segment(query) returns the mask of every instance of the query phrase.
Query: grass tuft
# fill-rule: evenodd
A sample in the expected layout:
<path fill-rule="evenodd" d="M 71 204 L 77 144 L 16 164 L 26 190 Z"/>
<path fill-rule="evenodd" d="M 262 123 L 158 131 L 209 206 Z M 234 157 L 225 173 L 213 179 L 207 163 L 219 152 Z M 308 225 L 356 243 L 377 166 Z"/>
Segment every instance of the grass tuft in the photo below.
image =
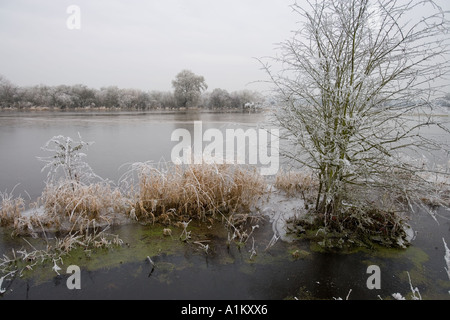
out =
<path fill-rule="evenodd" d="M 256 170 L 241 166 L 204 164 L 198 165 L 161 167 L 150 163 L 137 163 L 132 165 L 126 177 L 126 185 L 134 185 L 128 197 L 133 200 L 134 205 L 132 211 L 133 217 L 139 220 L 168 221 L 176 217 L 183 217 L 187 220 L 192 219 L 205 219 L 209 217 L 219 217 L 223 214 L 232 213 L 244 210 L 249 210 L 259 196 L 263 194 L 266 188 L 264 181 Z"/>
<path fill-rule="evenodd" d="M 22 215 L 25 210 L 25 202 L 23 198 L 19 196 L 15 198 L 12 193 L 3 192 L 5 193 L 0 193 L 0 200 L 1 198 L 0 207 L 0 226 L 4 227 L 12 225 L 17 226 Z"/>
<path fill-rule="evenodd" d="M 65 181 L 59 184 L 54 184 L 50 183 L 45 187 L 40 200 L 46 213 L 42 217 L 41 222 L 44 226 L 59 229 L 73 229 L 77 228 L 81 231 L 91 223 L 110 225 L 112 220 L 117 214 L 126 210 L 126 200 L 121 193 L 119 189 L 104 181 L 86 185 L 72 181 Z"/>
<path fill-rule="evenodd" d="M 313 174 L 305 171 L 287 171 L 281 170 L 276 177 L 275 184 L 274 186 L 279 190 L 283 191 L 289 196 L 294 196 L 298 194 L 302 194 L 304 198 L 305 195 L 311 193 L 312 191 L 317 189 L 318 183 L 314 178 Z"/>

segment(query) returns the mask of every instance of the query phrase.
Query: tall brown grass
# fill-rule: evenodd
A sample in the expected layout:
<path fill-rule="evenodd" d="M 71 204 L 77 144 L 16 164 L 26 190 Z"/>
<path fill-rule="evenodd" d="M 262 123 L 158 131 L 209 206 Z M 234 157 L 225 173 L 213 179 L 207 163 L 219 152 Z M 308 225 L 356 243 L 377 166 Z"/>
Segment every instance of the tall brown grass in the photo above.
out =
<path fill-rule="evenodd" d="M 242 166 L 208 164 L 183 166 L 175 165 L 166 168 L 149 163 L 139 163 L 132 165 L 130 173 L 137 178 L 136 189 L 133 189 L 134 207 L 133 215 L 138 219 L 150 219 L 154 221 L 160 219 L 166 220 L 173 216 L 203 219 L 209 216 L 216 217 L 221 214 L 249 210 L 259 196 L 263 194 L 266 188 L 265 182 L 256 170 Z"/>
<path fill-rule="evenodd" d="M 39 201 L 41 202 L 45 212 L 40 221 L 44 226 L 59 229 L 73 229 L 77 228 L 81 231 L 89 226 L 93 222 L 99 225 L 104 224 L 109 225 L 116 216 L 126 209 L 126 200 L 118 189 L 107 182 L 99 182 L 86 185 L 72 181 L 64 181 L 63 183 L 57 184 L 47 184 Z"/>
<path fill-rule="evenodd" d="M 318 184 L 311 172 L 301 171 L 287 171 L 281 170 L 276 177 L 274 186 L 279 190 L 283 191 L 289 196 L 293 196 L 301 193 L 304 198 L 313 191 L 317 190 Z"/>
<path fill-rule="evenodd" d="M 25 210 L 25 200 L 21 197 L 14 197 L 12 193 L 3 192 L 5 193 L 0 193 L 0 226 L 4 227 L 7 226 L 12 226 L 10 225 L 16 226 L 22 214 Z"/>

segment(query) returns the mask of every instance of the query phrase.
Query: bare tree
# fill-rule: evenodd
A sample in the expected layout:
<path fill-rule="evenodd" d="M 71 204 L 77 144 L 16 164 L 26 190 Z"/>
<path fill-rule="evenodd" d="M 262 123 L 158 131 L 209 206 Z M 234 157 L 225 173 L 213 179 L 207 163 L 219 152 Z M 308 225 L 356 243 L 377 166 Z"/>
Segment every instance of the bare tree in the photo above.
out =
<path fill-rule="evenodd" d="M 4 107 L 8 108 L 13 107 L 18 92 L 18 88 L 8 80 L 2 76 L 0 74 L 0 107 Z"/>
<path fill-rule="evenodd" d="M 95 103 L 95 96 L 96 92 L 95 89 L 88 88 L 87 86 L 80 84 L 76 84 L 78 85 L 73 85 L 70 89 L 74 103 L 75 108 L 81 108 L 90 107 L 91 105 Z"/>
<path fill-rule="evenodd" d="M 120 104 L 120 89 L 116 86 L 110 86 L 105 88 L 101 88 L 97 93 L 96 98 L 100 106 L 108 108 L 118 108 Z"/>
<path fill-rule="evenodd" d="M 282 153 L 296 162 L 313 170 L 317 176 L 319 184 L 315 201 L 315 210 L 324 220 L 325 226 L 333 221 L 343 222 L 356 212 L 365 214 L 374 209 L 396 211 L 399 198 L 409 203 L 425 197 L 433 188 L 425 178 L 425 173 L 438 170 L 427 168 L 423 162 L 410 161 L 414 156 L 443 149 L 443 145 L 422 135 L 422 128 L 434 126 L 447 135 L 449 130 L 432 113 L 434 97 L 442 92 L 438 80 L 449 73 L 448 55 L 449 25 L 446 14 L 434 1 L 342 0 L 310 0 L 308 6 L 292 5 L 293 11 L 301 17 L 301 25 L 292 38 L 280 44 L 278 56 L 262 62 L 276 88 L 282 106 L 276 116 L 279 124 L 284 130 L 291 147 Z M 413 19 L 421 12 L 434 12 L 424 17 Z"/>
<path fill-rule="evenodd" d="M 209 106 L 212 108 L 222 108 L 226 109 L 230 108 L 231 104 L 231 99 L 230 94 L 226 90 L 218 88 L 217 88 L 212 91 L 212 92 L 209 98 Z"/>
<path fill-rule="evenodd" d="M 438 102 L 439 102 L 439 104 L 443 107 L 450 108 L 450 93 L 446 93 L 444 97 L 440 98 Z"/>
<path fill-rule="evenodd" d="M 176 106 L 176 102 L 173 93 L 171 92 L 152 91 L 149 95 L 150 95 L 149 99 L 150 101 L 150 106 L 152 109 L 156 109 L 160 108 L 167 109 L 175 108 Z"/>
<path fill-rule="evenodd" d="M 186 108 L 196 106 L 200 99 L 202 91 L 207 90 L 207 85 L 203 76 L 199 76 L 188 70 L 182 70 L 176 77 L 172 84 L 174 88 L 174 95 L 180 107 Z"/>

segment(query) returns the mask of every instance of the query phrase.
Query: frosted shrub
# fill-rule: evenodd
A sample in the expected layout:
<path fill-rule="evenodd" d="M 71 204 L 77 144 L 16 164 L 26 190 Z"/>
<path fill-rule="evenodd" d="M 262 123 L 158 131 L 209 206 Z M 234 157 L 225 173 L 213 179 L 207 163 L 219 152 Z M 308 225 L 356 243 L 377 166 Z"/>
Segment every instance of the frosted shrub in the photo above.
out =
<path fill-rule="evenodd" d="M 12 193 L 2 192 L 4 193 L 0 193 L 0 226 L 6 226 L 17 225 L 23 211 L 25 211 L 25 202 L 23 198 L 19 197 L 15 198 Z"/>
<path fill-rule="evenodd" d="M 391 234 L 385 227 L 391 225 L 397 228 L 396 214 L 414 205 L 433 190 L 433 185 L 423 180 L 423 173 L 432 169 L 405 160 L 405 154 L 422 156 L 426 153 L 449 149 L 448 143 L 435 141 L 422 135 L 422 128 L 432 127 L 445 136 L 450 131 L 443 123 L 447 118 L 433 117 L 434 98 L 444 89 L 437 81 L 449 74 L 450 66 L 447 59 L 440 59 L 449 52 L 449 22 L 444 11 L 431 0 L 402 2 L 383 0 L 373 2 L 365 0 L 314 0 L 305 5 L 294 4 L 292 8 L 300 17 L 301 27 L 290 39 L 280 44 L 280 55 L 263 63 L 279 98 L 280 107 L 275 116 L 289 147 L 280 153 L 297 165 L 312 170 L 318 183 L 313 211 L 327 229 L 341 231 L 343 224 L 360 226 L 382 236 Z M 422 12 L 424 5 L 432 13 L 416 21 L 404 18 Z"/>
<path fill-rule="evenodd" d="M 99 178 L 84 159 L 88 156 L 82 151 L 94 143 L 90 142 L 84 142 L 82 139 L 80 134 L 78 134 L 79 140 L 75 141 L 69 137 L 66 137 L 61 135 L 51 138 L 41 149 L 47 152 L 51 152 L 51 156 L 45 157 L 38 157 L 39 160 L 47 164 L 42 169 L 42 171 L 48 170 L 48 177 L 49 181 L 54 182 L 58 180 L 70 181 L 73 183 L 88 183 L 95 179 Z"/>
<path fill-rule="evenodd" d="M 56 136 L 49 140 L 42 149 L 53 154 L 51 156 L 38 158 L 46 163 L 42 170 L 48 170 L 48 179 L 40 200 L 45 210 L 45 214 L 41 218 L 43 224 L 60 229 L 72 229 L 77 226 L 80 230 L 94 222 L 108 224 L 122 212 L 126 210 L 126 201 L 119 190 L 109 182 L 96 175 L 85 159 L 87 155 L 83 152 L 91 143 L 84 142 L 79 134 L 79 140 L 75 141 L 69 137 Z"/>

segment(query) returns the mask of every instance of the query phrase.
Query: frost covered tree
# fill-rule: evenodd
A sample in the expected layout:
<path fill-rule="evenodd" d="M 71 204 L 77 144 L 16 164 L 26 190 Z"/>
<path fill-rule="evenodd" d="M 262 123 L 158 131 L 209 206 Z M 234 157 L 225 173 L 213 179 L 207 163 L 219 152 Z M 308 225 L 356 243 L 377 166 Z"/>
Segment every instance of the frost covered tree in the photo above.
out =
<path fill-rule="evenodd" d="M 74 106 L 74 107 L 78 108 L 82 108 L 89 107 L 93 104 L 95 103 L 95 96 L 96 92 L 95 89 L 88 88 L 87 86 L 80 84 L 71 87 L 71 93 Z"/>
<path fill-rule="evenodd" d="M 16 99 L 17 95 L 18 88 L 8 80 L 2 76 L 0 74 L 0 107 L 3 107 L 8 108 L 13 106 Z"/>
<path fill-rule="evenodd" d="M 209 106 L 212 108 L 222 108 L 227 109 L 231 107 L 231 99 L 230 94 L 226 90 L 218 88 L 217 88 L 212 91 L 212 92 L 209 98 Z"/>
<path fill-rule="evenodd" d="M 172 82 L 174 90 L 174 96 L 177 101 L 179 106 L 185 108 L 191 107 L 195 107 L 199 102 L 201 97 L 201 93 L 207 89 L 208 87 L 203 76 L 196 75 L 192 71 L 184 70 L 177 74 L 176 78 Z"/>
<path fill-rule="evenodd" d="M 443 97 L 439 99 L 439 104 L 443 107 L 450 108 L 450 93 L 447 94 Z"/>
<path fill-rule="evenodd" d="M 314 172 L 318 182 L 315 210 L 327 225 L 337 220 L 339 226 L 357 213 L 360 220 L 374 209 L 396 212 L 397 204 L 412 203 L 434 191 L 433 186 L 426 178 L 428 172 L 436 173 L 437 167 L 429 168 L 423 160 L 423 155 L 447 147 L 422 135 L 423 129 L 434 126 L 444 134 L 449 134 L 448 129 L 431 114 L 436 95 L 442 95 L 441 78 L 449 73 L 448 50 L 450 27 L 444 11 L 432 0 L 389 1 L 385 0 L 311 0 L 305 5 L 293 4 L 292 9 L 301 19 L 298 31 L 293 32 L 293 36 L 279 45 L 278 55 L 262 62 L 276 89 L 281 107 L 275 115 L 289 142 L 289 150 L 283 150 L 284 155 Z M 421 12 L 430 12 L 425 17 Z"/>

